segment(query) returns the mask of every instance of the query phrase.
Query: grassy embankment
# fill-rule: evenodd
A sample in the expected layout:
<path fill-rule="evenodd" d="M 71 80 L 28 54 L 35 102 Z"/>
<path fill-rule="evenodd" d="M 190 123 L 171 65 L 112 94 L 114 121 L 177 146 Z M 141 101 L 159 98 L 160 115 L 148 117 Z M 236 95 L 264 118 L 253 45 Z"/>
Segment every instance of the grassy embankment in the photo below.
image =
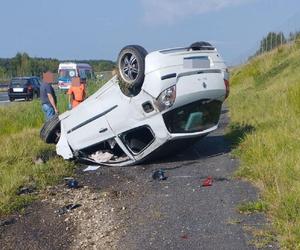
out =
<path fill-rule="evenodd" d="M 39 131 L 44 121 L 44 119 L 39 100 L 35 100 L 31 102 L 25 102 L 13 104 L 5 107 L 0 106 L 0 192 L 0 216 L 4 215 L 23 208 L 27 204 L 38 197 L 35 195 L 18 195 L 19 187 L 26 186 L 39 190 L 56 183 L 61 180 L 63 176 L 67 176 L 72 174 L 74 167 L 72 162 L 65 161 L 56 155 L 54 145 L 48 145 L 39 139 Z M 67 104 L 67 96 L 61 92 L 58 95 L 58 104 L 60 113 L 66 110 Z M 90 94 L 96 90 L 101 83 L 89 83 L 88 92 Z M 41 158 L 43 162 L 37 160 Z"/>
<path fill-rule="evenodd" d="M 300 249 L 300 46 L 297 42 L 295 45 L 287 45 L 271 52 L 254 58 L 247 63 L 233 70 L 231 81 L 231 95 L 228 100 L 230 108 L 231 128 L 229 135 L 233 140 L 235 148 L 234 153 L 240 158 L 241 162 L 237 175 L 253 181 L 262 191 L 261 201 L 249 205 L 250 210 L 265 210 L 270 217 L 279 236 L 279 241 L 282 248 L 293 249 Z"/>

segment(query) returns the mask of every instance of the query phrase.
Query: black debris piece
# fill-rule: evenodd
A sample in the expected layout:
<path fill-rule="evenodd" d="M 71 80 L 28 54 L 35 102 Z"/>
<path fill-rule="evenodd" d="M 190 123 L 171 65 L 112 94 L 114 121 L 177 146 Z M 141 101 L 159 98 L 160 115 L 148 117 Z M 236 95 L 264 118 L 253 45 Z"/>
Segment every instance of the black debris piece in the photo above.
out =
<path fill-rule="evenodd" d="M 76 189 L 79 188 L 79 184 L 77 180 L 76 180 L 72 177 L 67 177 L 63 179 L 66 181 L 66 185 L 68 188 L 72 188 Z"/>
<path fill-rule="evenodd" d="M 16 222 L 16 219 L 14 218 L 9 218 L 11 219 L 0 220 L 0 227 L 5 226 L 12 224 Z"/>
<path fill-rule="evenodd" d="M 72 210 L 73 210 L 81 206 L 81 204 L 69 204 L 55 211 L 55 213 L 59 214 L 57 215 L 62 215 L 71 211 Z"/>
<path fill-rule="evenodd" d="M 69 180 L 67 185 L 68 185 L 69 188 L 75 188 L 75 189 L 79 187 L 78 182 L 78 180 L 77 182 L 74 178 L 73 180 Z"/>
<path fill-rule="evenodd" d="M 166 180 L 167 178 L 165 175 L 165 174 L 164 170 L 160 169 L 158 170 L 157 170 L 152 174 L 152 178 L 155 180 L 160 180 L 158 181 Z"/>
<path fill-rule="evenodd" d="M 32 193 L 36 191 L 36 187 L 34 186 L 20 186 L 17 192 L 17 195 L 24 195 Z"/>

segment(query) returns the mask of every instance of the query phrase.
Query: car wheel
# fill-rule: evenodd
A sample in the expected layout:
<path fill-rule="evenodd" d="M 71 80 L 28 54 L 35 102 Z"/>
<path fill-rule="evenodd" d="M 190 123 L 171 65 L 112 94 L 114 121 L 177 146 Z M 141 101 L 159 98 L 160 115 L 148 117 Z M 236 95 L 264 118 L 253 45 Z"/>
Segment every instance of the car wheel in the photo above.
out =
<path fill-rule="evenodd" d="M 10 102 L 13 102 L 14 100 L 14 98 L 10 98 L 12 97 L 9 98 Z"/>
<path fill-rule="evenodd" d="M 120 87 L 124 94 L 132 96 L 139 93 L 144 80 L 145 68 L 145 58 L 148 52 L 144 48 L 138 45 L 130 45 L 123 48 L 120 52 L 118 56 L 117 62 L 118 70 L 118 76 Z"/>
<path fill-rule="evenodd" d="M 60 121 L 58 116 L 57 114 L 50 119 L 51 120 L 46 121 L 42 128 L 40 132 L 40 136 L 43 141 L 49 144 L 54 143 L 52 144 L 56 144 L 58 141 L 60 137 Z"/>

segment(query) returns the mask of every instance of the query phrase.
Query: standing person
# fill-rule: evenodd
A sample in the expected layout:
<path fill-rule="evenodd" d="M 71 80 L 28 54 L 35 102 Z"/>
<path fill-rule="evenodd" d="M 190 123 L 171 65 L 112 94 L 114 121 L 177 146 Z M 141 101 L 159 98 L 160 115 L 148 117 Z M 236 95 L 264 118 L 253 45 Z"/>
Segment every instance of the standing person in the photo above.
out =
<path fill-rule="evenodd" d="M 53 88 L 51 85 L 51 83 L 43 79 L 43 80 L 40 86 L 40 96 L 42 107 L 43 113 L 44 111 L 46 122 L 56 114 L 58 114 L 58 110 L 56 104 L 57 104 L 57 100 L 54 89 Z"/>
<path fill-rule="evenodd" d="M 74 108 L 80 104 L 84 100 L 86 96 L 85 85 L 85 81 L 80 79 L 79 77 L 74 77 L 73 79 L 72 77 L 72 82 L 70 87 L 67 93 L 69 96 L 69 109 Z"/>

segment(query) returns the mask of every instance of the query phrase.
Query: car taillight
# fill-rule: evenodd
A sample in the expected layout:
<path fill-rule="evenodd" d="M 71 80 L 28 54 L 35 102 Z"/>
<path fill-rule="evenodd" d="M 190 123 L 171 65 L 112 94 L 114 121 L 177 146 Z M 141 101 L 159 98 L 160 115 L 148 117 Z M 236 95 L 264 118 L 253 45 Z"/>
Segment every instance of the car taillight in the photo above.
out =
<path fill-rule="evenodd" d="M 229 87 L 229 81 L 225 79 L 224 78 L 225 89 L 226 87 L 226 91 L 225 100 L 229 95 L 230 90 Z"/>
<path fill-rule="evenodd" d="M 31 85 L 30 85 L 27 87 L 28 91 L 32 91 L 32 89 L 33 89 Z"/>

